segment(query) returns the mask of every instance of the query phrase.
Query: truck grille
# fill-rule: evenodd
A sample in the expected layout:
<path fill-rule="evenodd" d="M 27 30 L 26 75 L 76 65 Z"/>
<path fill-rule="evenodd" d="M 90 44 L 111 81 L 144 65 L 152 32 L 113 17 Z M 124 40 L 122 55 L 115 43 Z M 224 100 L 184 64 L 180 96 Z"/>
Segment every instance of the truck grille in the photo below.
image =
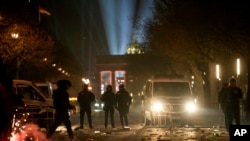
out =
<path fill-rule="evenodd" d="M 177 105 L 177 104 L 172 105 L 171 103 L 171 105 L 169 104 L 165 106 L 165 112 L 184 112 L 184 105 L 180 104 Z"/>

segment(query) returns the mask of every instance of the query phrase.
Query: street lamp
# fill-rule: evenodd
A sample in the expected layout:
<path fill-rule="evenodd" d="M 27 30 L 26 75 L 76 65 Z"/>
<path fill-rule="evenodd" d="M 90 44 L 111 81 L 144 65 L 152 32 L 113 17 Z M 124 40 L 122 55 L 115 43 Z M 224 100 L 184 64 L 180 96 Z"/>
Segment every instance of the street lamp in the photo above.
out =
<path fill-rule="evenodd" d="M 238 57 L 236 60 L 236 70 L 237 78 L 240 74 L 240 59 Z"/>
<path fill-rule="evenodd" d="M 19 72 L 21 61 L 19 57 L 17 56 L 15 56 L 17 61 L 16 64 L 17 62 L 16 75 L 16 79 L 19 79 Z M 15 33 L 11 33 L 11 37 L 14 41 L 15 40 L 19 38 L 19 34 L 14 32 Z M 15 47 L 14 46 L 14 48 L 15 48 Z"/>
<path fill-rule="evenodd" d="M 216 66 L 216 76 L 217 80 L 220 80 L 220 65 L 218 63 Z"/>
<path fill-rule="evenodd" d="M 91 81 L 87 78 L 82 78 L 82 82 L 85 84 L 89 84 L 90 82 Z"/>
<path fill-rule="evenodd" d="M 220 90 L 220 85 L 219 87 L 220 83 L 220 79 L 221 81 L 220 76 L 220 65 L 218 63 L 216 66 L 216 76 L 218 83 L 218 87 L 217 85 L 218 89 L 218 93 Z"/>
<path fill-rule="evenodd" d="M 17 33 L 11 33 L 11 37 L 14 39 L 17 39 L 19 36 L 19 34 Z"/>

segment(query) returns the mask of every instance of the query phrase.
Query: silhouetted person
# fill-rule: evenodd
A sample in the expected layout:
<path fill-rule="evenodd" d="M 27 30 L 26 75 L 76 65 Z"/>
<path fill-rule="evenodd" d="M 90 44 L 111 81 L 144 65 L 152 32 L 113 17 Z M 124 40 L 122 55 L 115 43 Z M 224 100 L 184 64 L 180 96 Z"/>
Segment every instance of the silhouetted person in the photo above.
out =
<path fill-rule="evenodd" d="M 126 126 L 128 126 L 128 116 L 127 116 L 129 112 L 129 107 L 132 102 L 132 98 L 128 92 L 126 90 L 124 85 L 122 84 L 120 85 L 119 86 L 119 90 L 116 94 L 116 108 L 118 109 L 120 116 L 120 121 L 123 128 Z"/>
<path fill-rule="evenodd" d="M 220 91 L 219 90 L 218 98 L 218 102 L 221 109 L 224 115 L 225 111 L 225 97 L 226 99 L 225 95 L 226 97 L 226 92 L 228 87 L 228 83 L 223 83 L 223 85 Z"/>
<path fill-rule="evenodd" d="M 95 96 L 92 92 L 88 90 L 88 85 L 86 84 L 83 85 L 83 89 L 78 95 L 77 100 L 80 106 L 80 127 L 78 128 L 83 129 L 84 121 L 85 112 L 87 115 L 89 126 L 90 130 L 91 129 L 93 128 L 92 124 L 91 109 L 91 104 L 94 100 L 95 102 Z"/>
<path fill-rule="evenodd" d="M 12 86 L 13 82 L 11 77 L 7 74 L 5 65 L 4 65 L 2 60 L 0 57 L 0 114 L 1 112 L 0 121 L 0 141 L 8 141 L 11 134 L 12 126 L 12 120 L 16 110 L 17 106 L 23 106 L 24 104 L 20 96 L 16 95 L 12 90 Z"/>
<path fill-rule="evenodd" d="M 53 104 L 56 111 L 55 114 L 54 124 L 51 126 L 47 134 L 47 137 L 50 138 L 53 134 L 58 126 L 63 122 L 66 127 L 70 140 L 74 138 L 73 132 L 71 127 L 71 123 L 68 111 L 70 109 L 75 109 L 75 107 L 70 104 L 69 99 L 69 95 L 67 91 L 71 86 L 72 85 L 70 81 L 68 80 L 59 80 L 57 83 L 58 88 L 57 89 L 53 95 Z"/>
<path fill-rule="evenodd" d="M 104 122 L 105 128 L 107 128 L 108 122 L 108 116 L 110 113 L 110 119 L 112 128 L 115 128 L 114 117 L 115 100 L 115 95 L 114 93 L 111 85 L 108 85 L 106 89 L 106 90 L 101 97 L 101 99 L 104 103 L 104 107 L 103 108 L 105 112 L 105 124 Z"/>
<path fill-rule="evenodd" d="M 232 78 L 231 77 L 229 84 L 229 85 L 226 91 L 225 102 L 225 124 L 228 131 L 229 131 L 229 126 L 233 124 L 233 120 L 235 120 L 236 125 L 240 125 L 240 99 L 244 98 L 243 97 L 243 94 L 241 89 L 240 88 L 236 86 L 236 79 Z"/>

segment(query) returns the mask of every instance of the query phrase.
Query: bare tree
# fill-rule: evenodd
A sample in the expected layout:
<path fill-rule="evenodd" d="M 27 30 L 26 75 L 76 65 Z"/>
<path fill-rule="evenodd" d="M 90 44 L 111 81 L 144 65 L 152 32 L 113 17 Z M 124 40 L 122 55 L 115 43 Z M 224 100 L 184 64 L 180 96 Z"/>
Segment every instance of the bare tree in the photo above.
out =
<path fill-rule="evenodd" d="M 13 22 L 9 22 L 9 23 L 6 27 L 1 30 L 0 41 L 0 47 L 1 45 L 0 51 L 1 57 L 6 61 L 15 61 L 16 63 L 16 77 L 18 80 L 19 76 L 19 72 L 20 68 L 24 61 L 27 63 L 33 63 L 31 64 L 41 65 L 43 60 L 44 59 L 51 60 L 52 54 L 51 54 L 54 48 L 54 42 L 52 37 L 38 26 L 31 25 L 27 23 L 23 22 L 24 23 L 18 23 L 13 20 Z"/>
<path fill-rule="evenodd" d="M 165 55 L 171 58 L 173 72 L 194 74 L 202 94 L 203 81 L 208 78 L 202 74 L 204 71 L 208 72 L 206 64 L 211 62 L 218 63 L 225 63 L 228 59 L 236 56 L 237 55 L 243 57 L 247 60 L 249 53 L 248 44 L 249 35 L 246 34 L 249 29 L 249 22 L 244 21 L 247 17 L 247 8 L 244 3 L 232 3 L 228 1 L 204 0 L 205 1 L 193 0 L 155 0 L 154 11 L 154 17 L 148 21 L 145 27 L 145 36 L 146 42 L 151 48 L 152 53 Z M 208 94 L 203 96 L 208 97 Z"/>

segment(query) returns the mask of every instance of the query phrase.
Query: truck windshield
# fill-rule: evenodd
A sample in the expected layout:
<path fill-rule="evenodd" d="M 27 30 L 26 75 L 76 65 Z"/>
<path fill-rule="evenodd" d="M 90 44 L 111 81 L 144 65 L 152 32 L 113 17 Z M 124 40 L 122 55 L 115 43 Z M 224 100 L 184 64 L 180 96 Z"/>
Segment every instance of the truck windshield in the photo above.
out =
<path fill-rule="evenodd" d="M 153 92 L 155 96 L 191 96 L 191 91 L 189 85 L 189 83 L 187 82 L 155 82 L 153 88 Z"/>

